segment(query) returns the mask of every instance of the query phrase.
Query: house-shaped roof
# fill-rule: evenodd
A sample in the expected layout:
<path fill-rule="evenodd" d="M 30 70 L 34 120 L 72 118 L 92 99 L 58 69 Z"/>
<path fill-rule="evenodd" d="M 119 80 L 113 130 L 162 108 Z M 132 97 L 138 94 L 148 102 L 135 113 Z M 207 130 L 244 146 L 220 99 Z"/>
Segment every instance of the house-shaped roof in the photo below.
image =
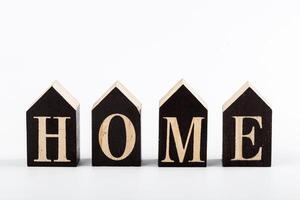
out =
<path fill-rule="evenodd" d="M 160 107 L 164 105 L 170 98 L 171 97 L 183 86 L 187 88 L 194 97 L 206 108 L 207 108 L 207 105 L 200 96 L 196 93 L 194 91 L 186 82 L 185 80 L 181 79 L 180 81 L 176 83 L 170 91 L 160 100 L 159 105 Z"/>
<path fill-rule="evenodd" d="M 249 89 L 250 89 L 254 92 L 255 92 L 258 97 L 261 98 L 262 102 L 263 100 L 267 106 L 271 108 L 270 105 L 257 91 L 250 83 L 251 82 L 246 82 L 231 98 L 227 101 L 226 102 L 223 106 L 223 111 L 225 111 L 235 102 Z"/>
<path fill-rule="evenodd" d="M 40 99 L 44 94 L 46 94 L 52 87 L 63 99 L 67 100 L 66 101 L 70 106 L 76 110 L 77 110 L 80 104 L 79 103 L 63 86 L 57 81 L 55 81 L 39 98 L 33 103 L 31 107 L 35 105 Z"/>
<path fill-rule="evenodd" d="M 109 94 L 115 89 L 117 88 L 132 104 L 136 107 L 139 112 L 141 111 L 142 104 L 140 102 L 125 86 L 118 81 L 116 81 L 103 95 L 99 98 L 93 106 L 93 109 L 97 107 L 107 96 Z"/>

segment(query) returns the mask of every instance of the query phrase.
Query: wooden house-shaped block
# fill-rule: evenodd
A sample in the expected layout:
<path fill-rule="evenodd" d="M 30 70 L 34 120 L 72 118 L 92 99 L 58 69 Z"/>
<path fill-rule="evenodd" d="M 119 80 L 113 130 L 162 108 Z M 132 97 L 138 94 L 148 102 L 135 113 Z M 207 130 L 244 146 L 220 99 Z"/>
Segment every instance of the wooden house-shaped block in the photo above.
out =
<path fill-rule="evenodd" d="M 208 114 L 206 105 L 200 97 L 194 93 L 184 80 L 180 80 L 160 101 L 159 118 L 159 167 L 206 167 L 207 163 L 207 120 Z"/>
<path fill-rule="evenodd" d="M 79 102 L 74 98 L 57 82 L 55 82 L 32 106 L 27 112 L 27 162 L 28 166 L 77 166 L 79 159 Z"/>
<path fill-rule="evenodd" d="M 94 104 L 92 111 L 92 166 L 141 166 L 141 104 L 121 83 L 117 82 Z"/>
<path fill-rule="evenodd" d="M 223 166 L 228 167 L 232 166 L 259 167 L 267 167 L 271 166 L 271 145 L 272 123 L 272 111 L 270 107 L 249 83 L 246 83 L 232 98 L 227 101 L 223 107 Z"/>

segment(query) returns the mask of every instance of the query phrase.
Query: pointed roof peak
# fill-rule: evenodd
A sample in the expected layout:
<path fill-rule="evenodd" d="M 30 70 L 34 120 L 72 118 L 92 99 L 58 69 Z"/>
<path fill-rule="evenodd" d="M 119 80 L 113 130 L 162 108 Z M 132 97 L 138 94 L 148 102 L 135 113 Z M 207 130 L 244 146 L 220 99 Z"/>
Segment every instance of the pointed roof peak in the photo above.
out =
<path fill-rule="evenodd" d="M 116 81 L 103 95 L 99 98 L 93 106 L 93 110 L 108 94 L 116 88 L 125 96 L 129 99 L 128 100 L 132 102 L 138 110 L 140 113 L 142 105 L 140 101 L 119 81 Z"/>
<path fill-rule="evenodd" d="M 207 105 L 201 97 L 195 92 L 194 91 L 184 79 L 179 80 L 169 91 L 169 92 L 166 93 L 164 97 L 160 99 L 159 105 L 160 107 L 166 103 L 170 97 L 178 91 L 178 89 L 182 87 L 183 86 L 185 86 L 193 95 L 206 109 L 207 107 Z"/>
<path fill-rule="evenodd" d="M 182 85 L 186 85 L 187 83 L 183 78 L 181 79 L 177 82 L 177 84 Z"/>
<path fill-rule="evenodd" d="M 114 82 L 113 86 L 119 89 L 120 88 L 125 88 L 125 86 L 118 80 Z"/>
<path fill-rule="evenodd" d="M 42 93 L 42 94 L 31 106 L 31 107 L 35 105 L 44 94 L 45 94 L 52 88 L 67 101 L 68 104 L 72 106 L 75 110 L 77 110 L 80 104 L 79 103 L 63 86 L 56 80 L 57 81 L 54 81 L 52 85 L 46 89 L 46 91 Z"/>
<path fill-rule="evenodd" d="M 246 90 L 250 88 L 271 108 L 269 103 L 264 99 L 253 85 L 248 81 L 235 93 L 234 94 L 229 100 L 227 100 L 223 106 L 223 111 L 227 110 L 241 95 L 245 93 Z"/>
<path fill-rule="evenodd" d="M 52 87 L 67 101 L 75 110 L 79 107 L 80 103 L 71 95 L 72 94 L 67 91 L 69 90 L 66 90 L 57 80 L 55 81 L 54 82 L 51 87 Z"/>

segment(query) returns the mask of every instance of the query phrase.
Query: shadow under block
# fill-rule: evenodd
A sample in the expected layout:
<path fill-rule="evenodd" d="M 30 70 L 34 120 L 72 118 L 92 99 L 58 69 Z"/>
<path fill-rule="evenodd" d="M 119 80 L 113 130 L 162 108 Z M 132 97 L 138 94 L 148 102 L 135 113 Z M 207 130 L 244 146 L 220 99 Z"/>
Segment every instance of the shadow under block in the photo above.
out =
<path fill-rule="evenodd" d="M 165 96 L 160 102 L 159 119 L 159 167 L 207 167 L 207 118 L 208 116 L 207 109 L 204 102 L 196 95 L 192 91 L 186 83 L 182 80 L 175 85 Z"/>
<path fill-rule="evenodd" d="M 77 166 L 79 159 L 79 103 L 56 81 L 34 104 L 27 112 L 27 162 L 28 166 L 55 166 L 68 167 Z"/>
<path fill-rule="evenodd" d="M 272 123 L 272 111 L 268 104 L 260 97 L 252 86 L 248 82 L 223 106 L 223 167 L 271 167 L 271 145 Z"/>
<path fill-rule="evenodd" d="M 94 106 L 92 112 L 92 166 L 141 166 L 141 106 L 139 102 L 123 85 L 118 82 L 116 82 Z"/>

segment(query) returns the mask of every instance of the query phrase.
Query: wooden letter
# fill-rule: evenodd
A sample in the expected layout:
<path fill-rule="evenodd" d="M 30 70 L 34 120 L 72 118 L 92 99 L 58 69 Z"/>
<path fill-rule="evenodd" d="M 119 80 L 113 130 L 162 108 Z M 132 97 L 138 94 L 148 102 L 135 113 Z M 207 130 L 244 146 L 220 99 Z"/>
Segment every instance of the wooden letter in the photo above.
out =
<path fill-rule="evenodd" d="M 159 131 L 159 167 L 206 167 L 207 155 L 207 110 L 201 98 L 197 96 L 183 80 L 180 80 L 160 102 Z"/>
<path fill-rule="evenodd" d="M 120 83 L 116 82 L 95 104 L 92 111 L 92 162 L 93 166 L 141 166 L 141 128 L 140 119 L 141 105 L 137 99 Z"/>
<path fill-rule="evenodd" d="M 175 161 L 170 158 L 170 136 L 171 128 L 173 134 L 177 152 L 178 152 L 179 162 L 183 164 L 186 153 L 188 143 L 192 134 L 192 130 L 194 130 L 193 135 L 194 139 L 193 148 L 193 159 L 188 162 L 205 162 L 200 159 L 201 150 L 200 146 L 201 142 L 201 128 L 202 120 L 205 118 L 201 117 L 194 117 L 191 124 L 186 141 L 185 145 L 183 146 L 181 135 L 176 117 L 165 117 L 164 119 L 168 120 L 167 131 L 166 152 L 166 156 L 164 160 L 161 161 L 166 163 L 170 162 L 174 162 Z"/>
<path fill-rule="evenodd" d="M 79 159 L 79 103 L 56 81 L 27 112 L 27 162 L 28 166 L 77 166 Z"/>
<path fill-rule="evenodd" d="M 36 162 L 51 162 L 51 160 L 47 159 L 47 143 L 46 139 L 49 138 L 58 138 L 58 159 L 53 161 L 56 162 L 71 162 L 71 161 L 67 159 L 66 150 L 66 120 L 71 118 L 69 117 L 54 117 L 54 119 L 58 119 L 58 134 L 47 134 L 46 132 L 47 128 L 46 125 L 46 121 L 47 119 L 51 119 L 51 117 L 33 117 L 38 120 L 39 125 L 38 132 L 39 137 L 38 140 L 38 159 L 33 160 Z"/>
<path fill-rule="evenodd" d="M 271 144 L 272 122 L 272 110 L 264 100 L 260 97 L 252 86 L 248 82 L 223 106 L 223 166 L 227 167 L 228 166 L 267 167 L 271 166 Z"/>
<path fill-rule="evenodd" d="M 134 126 L 130 120 L 125 115 L 119 114 L 112 114 L 105 119 L 102 124 L 99 131 L 99 143 L 102 150 L 105 155 L 109 158 L 116 161 L 122 160 L 128 157 L 132 151 L 135 145 L 136 137 Z M 124 122 L 125 127 L 126 139 L 125 149 L 123 154 L 119 157 L 116 157 L 112 155 L 110 150 L 109 143 L 109 127 L 111 120 L 115 117 L 121 117 Z"/>
<path fill-rule="evenodd" d="M 258 153 L 254 156 L 250 158 L 244 158 L 243 155 L 243 139 L 245 138 L 249 138 L 251 141 L 253 146 L 254 144 L 255 140 L 255 133 L 254 126 L 252 129 L 250 133 L 248 134 L 243 134 L 243 123 L 244 119 L 252 119 L 257 120 L 257 121 L 259 124 L 259 128 L 262 128 L 262 117 L 258 116 L 252 116 L 254 117 L 248 116 L 234 116 L 235 122 L 235 155 L 234 159 L 231 160 L 233 161 L 252 160 L 261 160 L 261 157 L 262 147 L 260 147 Z"/>

